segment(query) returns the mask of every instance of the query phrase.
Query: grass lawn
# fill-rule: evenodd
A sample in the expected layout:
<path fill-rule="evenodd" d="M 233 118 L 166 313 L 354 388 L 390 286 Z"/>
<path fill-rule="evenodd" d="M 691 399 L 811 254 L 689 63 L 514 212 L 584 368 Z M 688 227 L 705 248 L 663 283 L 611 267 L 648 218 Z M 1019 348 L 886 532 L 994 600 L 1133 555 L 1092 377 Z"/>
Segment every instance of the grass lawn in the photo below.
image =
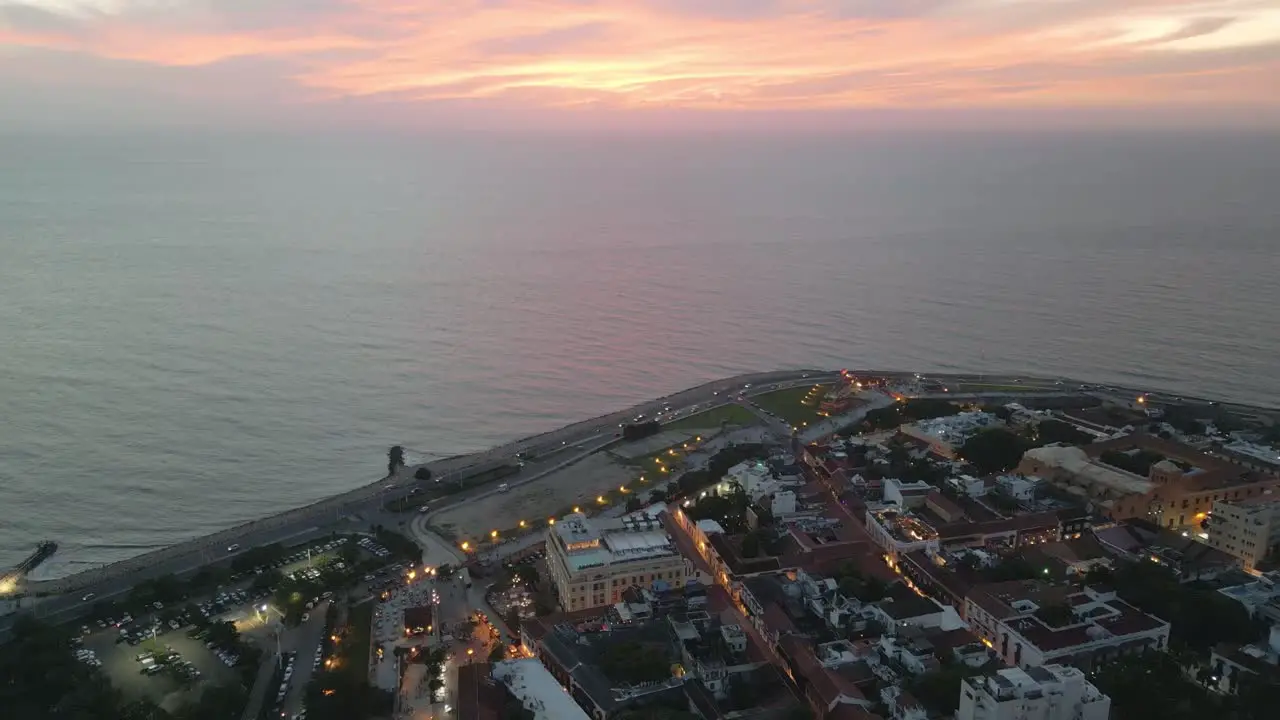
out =
<path fill-rule="evenodd" d="M 758 418 L 745 408 L 731 403 L 683 418 L 663 425 L 663 430 L 684 430 L 717 429 L 724 423 L 732 425 L 746 426 L 755 424 L 759 422 Z"/>
<path fill-rule="evenodd" d="M 823 419 L 817 413 L 822 399 L 832 386 L 824 383 L 816 390 L 810 385 L 780 390 L 753 397 L 752 400 L 759 406 L 776 414 L 785 421 L 794 426 Z"/>

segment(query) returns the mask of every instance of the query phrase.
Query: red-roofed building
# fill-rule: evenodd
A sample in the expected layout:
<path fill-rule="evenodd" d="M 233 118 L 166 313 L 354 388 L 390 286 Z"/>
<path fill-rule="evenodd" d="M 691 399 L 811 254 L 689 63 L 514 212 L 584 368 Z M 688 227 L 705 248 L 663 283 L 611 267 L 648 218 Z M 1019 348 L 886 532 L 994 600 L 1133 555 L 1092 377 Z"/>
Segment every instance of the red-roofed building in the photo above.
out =
<path fill-rule="evenodd" d="M 1095 661 L 1149 649 L 1163 649 L 1167 646 L 1170 623 L 1140 611 L 1116 597 L 1115 593 L 1108 588 L 1087 587 L 1081 592 L 1067 587 L 1032 581 L 1011 581 L 974 586 L 966 600 L 964 617 L 971 627 L 1007 664 L 1024 668 L 1054 663 L 1088 666 Z"/>
<path fill-rule="evenodd" d="M 818 718 L 841 717 L 835 714 L 842 705 L 851 705 L 864 711 L 873 705 L 863 692 L 860 686 L 867 685 L 875 678 L 868 673 L 860 672 L 849 667 L 858 663 L 829 667 L 819 660 L 809 639 L 794 635 L 789 635 L 782 638 L 779 644 L 779 657 L 787 673 L 793 680 Z"/>

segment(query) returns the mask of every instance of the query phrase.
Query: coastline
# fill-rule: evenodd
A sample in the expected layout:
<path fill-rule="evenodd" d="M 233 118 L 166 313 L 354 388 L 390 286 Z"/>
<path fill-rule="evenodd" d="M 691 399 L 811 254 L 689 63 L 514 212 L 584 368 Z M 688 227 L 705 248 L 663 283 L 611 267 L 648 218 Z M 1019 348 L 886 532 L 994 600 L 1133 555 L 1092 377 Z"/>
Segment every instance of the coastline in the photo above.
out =
<path fill-rule="evenodd" d="M 538 449 L 545 444 L 564 443 L 628 420 L 640 413 L 652 413 L 666 404 L 676 405 L 698 399 L 719 388 L 723 390 L 748 383 L 764 384 L 837 374 L 832 370 L 802 369 L 748 373 L 714 380 L 623 409 L 530 436 L 514 440 L 477 453 L 458 455 L 409 467 L 395 477 L 386 476 L 374 482 L 320 500 L 104 565 L 45 580 L 28 580 L 25 593 L 38 596 L 69 593 L 115 581 L 126 575 L 134 582 L 165 573 L 183 573 L 230 556 L 224 549 L 242 545 L 247 547 L 320 534 L 324 527 L 336 524 L 346 516 L 368 510 L 373 502 L 379 510 L 384 502 L 404 493 L 415 484 L 413 473 L 422 466 L 430 469 L 434 478 L 441 480 L 463 473 L 481 473 L 488 465 L 509 461 L 516 453 Z M 928 373 L 927 378 L 961 383 L 979 378 L 989 383 L 1062 383 L 1064 392 L 1079 385 L 1074 379 L 964 373 Z M 903 379 L 911 379 L 917 373 L 899 370 L 854 370 L 856 374 Z M 1277 409 L 1219 402 L 1218 406 L 1237 412 L 1268 413 Z M 1151 391 L 1112 386 L 1104 392 L 1118 398 Z M 1188 396 L 1177 396 L 1184 402 L 1213 403 L 1217 401 Z"/>

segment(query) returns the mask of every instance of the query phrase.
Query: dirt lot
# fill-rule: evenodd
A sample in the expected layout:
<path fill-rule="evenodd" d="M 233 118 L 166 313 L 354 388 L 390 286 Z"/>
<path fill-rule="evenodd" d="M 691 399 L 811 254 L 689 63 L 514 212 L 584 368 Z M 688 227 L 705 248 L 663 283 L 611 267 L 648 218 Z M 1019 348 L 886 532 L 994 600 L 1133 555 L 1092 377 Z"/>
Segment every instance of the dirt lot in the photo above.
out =
<path fill-rule="evenodd" d="M 665 431 L 647 438 L 624 444 L 610 450 L 609 452 L 625 460 L 639 458 L 687 441 L 704 432 L 710 433 L 718 431 L 718 427 L 704 430 Z"/>
<path fill-rule="evenodd" d="M 514 488 L 509 492 L 447 510 L 434 518 L 432 524 L 458 536 L 483 533 L 484 529 L 513 527 L 522 519 L 545 518 L 569 505 L 593 503 L 598 494 L 631 483 L 638 474 L 637 469 L 622 465 L 603 454 L 595 454 L 577 463 L 529 484 Z"/>

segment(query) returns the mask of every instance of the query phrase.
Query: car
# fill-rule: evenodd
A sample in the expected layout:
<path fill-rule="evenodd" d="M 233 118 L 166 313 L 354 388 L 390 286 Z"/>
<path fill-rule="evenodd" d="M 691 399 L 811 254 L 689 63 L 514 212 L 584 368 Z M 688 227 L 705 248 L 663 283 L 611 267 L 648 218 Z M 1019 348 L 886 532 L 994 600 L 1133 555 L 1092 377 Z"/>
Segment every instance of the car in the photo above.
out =
<path fill-rule="evenodd" d="M 92 600 L 96 597 L 96 593 L 91 592 L 85 594 L 82 598 L 82 602 L 87 602 Z"/>
<path fill-rule="evenodd" d="M 232 544 L 227 547 L 227 552 L 237 552 L 240 548 L 239 544 Z"/>
<path fill-rule="evenodd" d="M 162 610 L 164 607 L 163 603 L 160 601 L 156 601 L 152 603 L 152 607 L 153 607 L 158 610 Z"/>
<path fill-rule="evenodd" d="M 304 612 L 301 617 L 301 621 L 305 623 L 309 621 L 310 619 L 310 615 L 308 612 Z"/>
<path fill-rule="evenodd" d="M 428 505 L 424 505 L 419 508 L 419 513 L 425 513 L 429 512 L 429 507 Z"/>

